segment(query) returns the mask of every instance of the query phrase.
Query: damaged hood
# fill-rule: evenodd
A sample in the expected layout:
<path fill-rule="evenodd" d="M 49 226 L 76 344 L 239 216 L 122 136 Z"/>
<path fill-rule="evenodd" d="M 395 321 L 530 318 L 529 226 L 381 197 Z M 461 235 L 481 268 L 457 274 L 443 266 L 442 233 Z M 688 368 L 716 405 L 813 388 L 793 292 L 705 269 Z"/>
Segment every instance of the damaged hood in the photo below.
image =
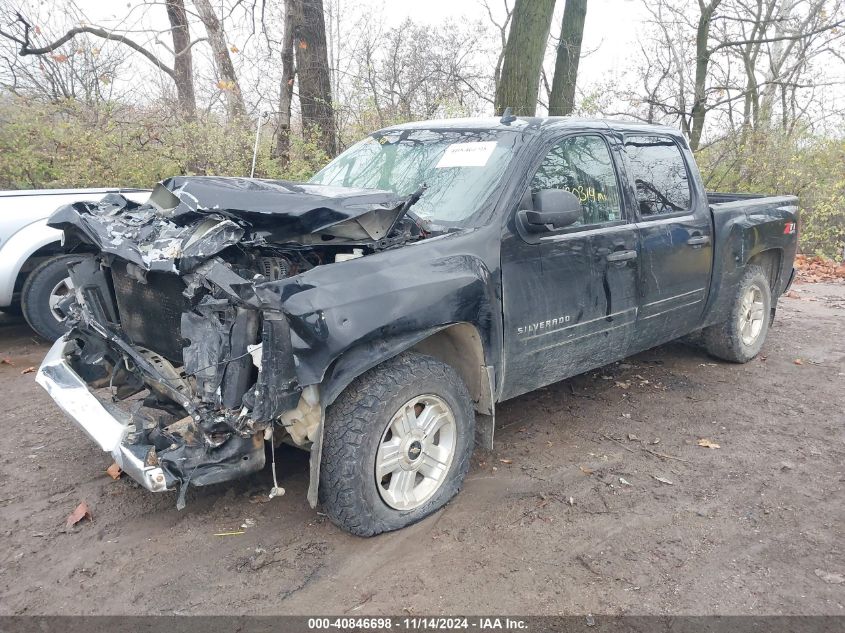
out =
<path fill-rule="evenodd" d="M 372 243 L 387 237 L 417 196 L 402 197 L 388 191 L 340 187 L 257 179 L 214 177 L 175 177 L 159 182 L 146 203 L 138 204 L 119 194 L 109 194 L 99 202 L 78 202 L 61 207 L 49 218 L 48 225 L 65 231 L 67 236 L 93 245 L 103 252 L 116 255 L 147 270 L 184 273 L 228 247 L 240 243 L 252 245 L 292 242 L 310 234 L 317 234 L 349 243 Z"/>

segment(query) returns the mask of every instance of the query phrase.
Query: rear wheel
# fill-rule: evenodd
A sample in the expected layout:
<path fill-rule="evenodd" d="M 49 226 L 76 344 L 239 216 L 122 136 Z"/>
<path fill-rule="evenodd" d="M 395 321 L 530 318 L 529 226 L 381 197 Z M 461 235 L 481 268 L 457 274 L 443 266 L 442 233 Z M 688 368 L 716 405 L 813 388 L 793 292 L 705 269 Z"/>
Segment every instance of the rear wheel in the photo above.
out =
<path fill-rule="evenodd" d="M 27 322 L 37 334 L 46 339 L 52 341 L 62 336 L 67 330 L 64 321 L 67 316 L 61 309 L 61 304 L 68 295 L 73 293 L 73 286 L 68 271 L 68 265 L 81 259 L 80 255 L 63 255 L 41 262 L 28 276 L 21 291 L 21 306 L 23 315 Z"/>
<path fill-rule="evenodd" d="M 371 370 L 354 381 L 327 411 L 321 465 L 320 500 L 330 519 L 341 528 L 358 535 L 369 536 L 403 527 L 419 521 L 444 505 L 460 490 L 469 465 L 474 435 L 474 414 L 470 398 L 460 378 L 451 367 L 431 357 L 416 353 L 405 353 Z"/>
<path fill-rule="evenodd" d="M 768 277 L 760 266 L 750 265 L 740 280 L 732 305 L 729 319 L 722 323 L 706 328 L 703 333 L 706 347 L 709 353 L 721 359 L 733 362 L 744 363 L 754 358 L 759 352 L 765 340 L 769 328 L 772 303 L 772 296 Z"/>

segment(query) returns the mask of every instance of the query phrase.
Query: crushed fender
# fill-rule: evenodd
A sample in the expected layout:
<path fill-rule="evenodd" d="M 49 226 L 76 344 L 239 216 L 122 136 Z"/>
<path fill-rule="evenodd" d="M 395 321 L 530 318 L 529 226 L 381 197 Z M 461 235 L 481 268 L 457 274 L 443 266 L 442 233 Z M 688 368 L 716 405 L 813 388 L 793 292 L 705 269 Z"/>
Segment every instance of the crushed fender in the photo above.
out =
<path fill-rule="evenodd" d="M 261 469 L 265 465 L 264 435 L 310 450 L 319 459 L 319 435 L 324 407 L 320 399 L 319 378 L 326 372 L 313 357 L 298 356 L 296 351 L 321 345 L 339 324 L 328 323 L 322 310 L 287 309 L 289 298 L 311 288 L 306 273 L 329 264 L 348 262 L 424 239 L 431 234 L 407 212 L 422 192 L 404 198 L 389 192 L 238 178 L 180 177 L 160 182 L 147 202 L 141 205 L 113 193 L 98 203 L 80 202 L 58 209 L 48 224 L 64 231 L 68 249 L 91 254 L 69 268 L 76 295 L 65 299 L 71 328 L 63 343 L 63 360 L 120 422 L 120 446 L 110 447 L 121 470 L 152 490 L 150 479 L 133 474 L 159 468 L 166 488 L 179 490 L 177 507 L 184 507 L 188 486 L 203 486 L 241 477 Z M 66 385 L 49 384 L 51 395 Z"/>

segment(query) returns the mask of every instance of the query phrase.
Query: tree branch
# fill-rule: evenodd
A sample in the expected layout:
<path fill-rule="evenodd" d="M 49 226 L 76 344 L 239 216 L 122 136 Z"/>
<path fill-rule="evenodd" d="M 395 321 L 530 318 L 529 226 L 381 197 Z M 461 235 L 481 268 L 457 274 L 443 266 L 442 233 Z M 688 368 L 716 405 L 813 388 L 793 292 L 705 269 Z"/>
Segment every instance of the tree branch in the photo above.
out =
<path fill-rule="evenodd" d="M 17 20 L 23 25 L 25 38 L 21 39 L 13 35 L 0 31 L 1 35 L 21 45 L 19 52 L 20 56 L 34 55 L 42 55 L 52 52 L 82 33 L 88 33 L 104 39 L 118 42 L 125 45 L 139 53 L 172 78 L 175 78 L 174 70 L 164 64 L 153 54 L 137 43 L 122 35 L 116 34 L 101 28 L 92 26 L 83 26 L 75 27 L 53 42 L 42 47 L 32 47 L 30 39 L 30 32 L 31 26 L 21 14 L 17 12 Z"/>
<path fill-rule="evenodd" d="M 738 40 L 723 42 L 709 50 L 711 54 L 724 48 L 750 44 L 759 44 L 772 43 L 782 41 L 791 41 L 802 40 L 821 33 L 835 29 L 841 26 L 845 25 L 845 20 L 841 20 L 811 31 L 792 35 L 786 35 L 770 38 L 758 39 Z"/>

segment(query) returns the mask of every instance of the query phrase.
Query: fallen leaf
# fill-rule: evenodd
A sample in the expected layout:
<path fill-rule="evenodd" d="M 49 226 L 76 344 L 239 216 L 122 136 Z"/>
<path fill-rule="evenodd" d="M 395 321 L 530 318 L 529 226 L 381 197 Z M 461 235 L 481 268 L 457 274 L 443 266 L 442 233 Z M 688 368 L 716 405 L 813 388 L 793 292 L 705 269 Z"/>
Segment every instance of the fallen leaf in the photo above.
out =
<path fill-rule="evenodd" d="M 615 384 L 618 387 L 622 389 L 627 389 L 630 387 L 631 383 L 628 381 L 616 381 Z"/>
<path fill-rule="evenodd" d="M 66 528 L 70 528 L 78 523 L 86 517 L 89 521 L 93 521 L 93 517 L 86 502 L 82 501 L 67 518 L 66 523 Z"/>
<path fill-rule="evenodd" d="M 665 478 L 653 475 L 652 476 L 653 478 L 659 482 L 665 484 L 670 485 L 674 485 L 673 482 Z"/>
<path fill-rule="evenodd" d="M 718 449 L 722 447 L 719 444 L 712 441 L 712 440 L 706 438 L 702 438 L 697 441 L 697 445 L 703 447 L 713 449 Z"/>
<path fill-rule="evenodd" d="M 512 464 L 514 460 L 506 458 L 502 458 L 498 460 L 504 464 Z"/>
<path fill-rule="evenodd" d="M 249 498 L 249 502 L 253 504 L 261 504 L 269 502 L 271 499 L 265 495 L 258 494 L 253 496 Z"/>
<path fill-rule="evenodd" d="M 619 477 L 619 483 L 623 485 L 629 486 L 633 486 L 633 484 L 632 484 L 624 478 L 623 477 Z"/>
<path fill-rule="evenodd" d="M 32 373 L 36 371 L 36 367 L 32 366 L 21 371 L 21 375 Z"/>
<path fill-rule="evenodd" d="M 13 366 L 16 364 L 13 362 L 8 358 L 2 358 L 4 359 L 0 360 L 0 364 Z"/>
<path fill-rule="evenodd" d="M 800 294 L 793 290 L 790 290 L 790 291 L 786 293 L 786 297 L 796 299 L 800 298 Z"/>
<path fill-rule="evenodd" d="M 652 445 L 656 445 L 660 443 L 660 438 L 655 438 L 649 443 Z"/>
<path fill-rule="evenodd" d="M 798 358 L 793 361 L 795 365 L 803 365 L 803 363 L 802 359 Z"/>
<path fill-rule="evenodd" d="M 825 582 L 832 584 L 841 584 L 845 583 L 845 577 L 841 574 L 829 572 L 821 569 L 815 569 L 814 572 L 817 576 Z"/>
<path fill-rule="evenodd" d="M 627 436 L 628 440 L 631 441 L 639 441 L 640 438 L 634 434 L 633 433 L 629 433 Z"/>
<path fill-rule="evenodd" d="M 303 50 L 307 49 L 308 46 L 306 41 L 301 39 L 300 39 L 298 43 L 299 48 Z"/>
<path fill-rule="evenodd" d="M 586 475 L 592 475 L 594 471 L 593 470 L 586 467 L 582 466 L 579 465 L 580 470 Z"/>
<path fill-rule="evenodd" d="M 239 53 L 239 48 L 235 45 L 231 45 L 230 47 L 230 51 L 235 54 Z"/>
<path fill-rule="evenodd" d="M 112 463 L 106 471 L 106 472 L 112 479 L 116 480 L 120 478 L 122 471 L 117 463 Z"/>

